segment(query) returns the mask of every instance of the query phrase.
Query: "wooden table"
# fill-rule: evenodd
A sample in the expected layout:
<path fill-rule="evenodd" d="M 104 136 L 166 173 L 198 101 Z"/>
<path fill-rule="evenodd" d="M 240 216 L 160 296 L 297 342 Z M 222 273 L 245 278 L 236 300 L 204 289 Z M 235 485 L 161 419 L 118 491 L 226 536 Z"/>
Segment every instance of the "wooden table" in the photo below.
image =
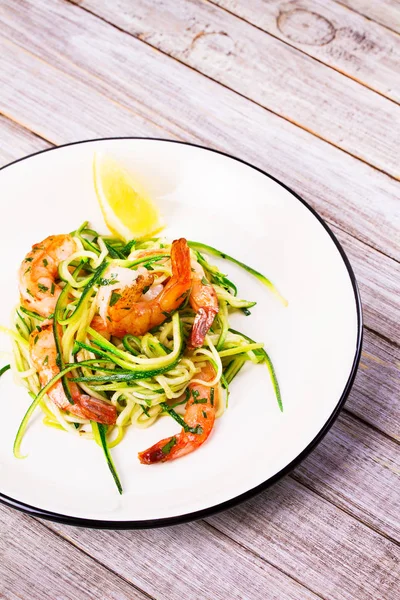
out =
<path fill-rule="evenodd" d="M 400 503 L 399 498 L 399 329 L 399 171 L 400 110 L 400 0 L 158 0 L 5 0 L 0 7 L 0 157 L 3 164 L 40 149 L 77 140 L 110 136 L 153 136 L 191 141 L 228 152 L 261 167 L 296 190 L 325 218 L 347 251 L 357 276 L 364 305 L 365 339 L 361 365 L 351 396 L 333 428 L 314 452 L 292 474 L 250 502 L 199 522 L 159 530 L 118 532 L 87 530 L 41 521 L 0 506 L 0 597 L 6 599 L 160 599 L 394 600 L 400 597 L 399 556 Z M 2 223 L 6 227 L 7 201 L 2 198 Z"/>

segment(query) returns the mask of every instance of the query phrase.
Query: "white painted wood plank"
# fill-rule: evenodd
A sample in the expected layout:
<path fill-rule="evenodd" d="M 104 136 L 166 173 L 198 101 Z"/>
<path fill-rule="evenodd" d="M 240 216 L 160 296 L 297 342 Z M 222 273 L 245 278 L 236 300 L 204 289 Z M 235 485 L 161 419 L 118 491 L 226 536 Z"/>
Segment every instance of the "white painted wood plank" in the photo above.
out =
<path fill-rule="evenodd" d="M 396 239 L 400 221 L 396 208 L 400 193 L 396 182 L 287 122 L 146 46 L 133 38 L 114 29 L 75 6 L 54 2 L 52 6 L 55 12 L 49 20 L 46 10 L 40 10 L 40 3 L 21 14 L 7 13 L 7 27 L 4 20 L 2 29 L 27 48 L 26 52 L 2 38 L 1 66 L 4 77 L 0 102 L 4 112 L 45 137 L 62 131 L 62 142 L 97 135 L 141 135 L 144 118 L 155 125 L 149 128 L 147 135 L 160 135 L 158 127 L 180 138 L 205 144 L 241 157 L 264 169 L 294 188 L 316 207 L 324 218 L 387 254 L 400 258 L 400 251 Z M 43 60 L 35 59 L 34 52 Z M 26 18 L 31 26 L 25 27 Z M 42 61 L 51 61 L 51 66 Z"/>
<path fill-rule="evenodd" d="M 43 524 L 0 504 L 0 599 L 5 600 L 94 600 L 144 600 L 148 597 L 109 571 L 50 531 Z"/>
<path fill-rule="evenodd" d="M 398 0 L 340 0 L 340 3 L 375 21 L 382 24 L 391 29 L 400 33 L 400 6 Z"/>
<path fill-rule="evenodd" d="M 303 463 L 295 470 L 293 476 L 325 498 L 378 531 L 400 542 L 400 447 L 398 443 L 387 438 L 343 412 L 325 438 Z"/>
<path fill-rule="evenodd" d="M 368 330 L 364 330 L 363 350 L 359 368 L 352 392 L 345 406 L 346 409 L 393 438 L 400 442 L 400 348 L 386 341 Z"/>
<path fill-rule="evenodd" d="M 1 166 L 22 157 L 50 146 L 49 143 L 0 114 L 0 156 Z"/>
<path fill-rule="evenodd" d="M 363 245 L 356 239 L 332 226 L 333 231 L 342 245 L 350 260 L 356 276 L 360 290 L 363 303 L 363 312 L 366 325 L 397 343 L 400 338 L 400 305 L 398 300 L 400 296 L 400 264 L 385 257 L 367 246 Z"/>
<path fill-rule="evenodd" d="M 203 0 L 176 0 L 172 3 L 159 3 L 152 0 L 137 0 L 134 4 L 127 0 L 84 0 L 80 4 L 157 48 L 292 122 L 394 176 L 400 177 L 399 166 L 395 156 L 396 141 L 400 136 L 399 108 L 391 102 L 335 71 L 329 69 L 302 53 Z M 48 6 L 48 0 L 42 0 L 42 6 Z"/>
<path fill-rule="evenodd" d="M 400 37 L 393 32 L 331 0 L 257 0 L 210 0 L 215 4 L 242 18 L 314 58 L 374 90 L 396 101 L 400 101 L 400 74 L 398 66 L 400 62 Z M 94 0 L 86 0 L 94 5 Z"/>
<path fill-rule="evenodd" d="M 281 572 L 228 538 L 202 522 L 199 522 L 167 528 L 142 531 L 94 531 L 50 523 L 51 528 L 108 567 L 112 568 L 126 580 L 132 582 L 157 600 L 180 600 L 190 598 L 205 600 L 280 600 L 316 600 L 318 596 Z"/>
<path fill-rule="evenodd" d="M 400 559 L 400 551 L 396 545 L 378 535 L 349 516 L 315 496 L 290 479 L 286 478 L 264 493 L 238 507 L 206 520 L 211 524 L 240 543 L 302 581 L 324 598 L 332 600 L 394 600 L 399 589 L 398 566 Z"/>

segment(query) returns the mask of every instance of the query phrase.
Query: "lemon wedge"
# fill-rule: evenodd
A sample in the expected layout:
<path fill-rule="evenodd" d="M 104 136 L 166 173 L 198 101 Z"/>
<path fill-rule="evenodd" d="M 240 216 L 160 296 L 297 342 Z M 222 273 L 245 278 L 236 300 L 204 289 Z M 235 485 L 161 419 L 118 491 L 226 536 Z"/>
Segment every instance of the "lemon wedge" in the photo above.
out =
<path fill-rule="evenodd" d="M 95 153 L 93 163 L 93 173 L 95 189 L 105 222 L 112 233 L 126 241 L 150 237 L 161 230 L 164 226 L 159 211 L 138 183 L 134 181 L 132 175 L 120 166 L 116 160 L 108 155 Z"/>

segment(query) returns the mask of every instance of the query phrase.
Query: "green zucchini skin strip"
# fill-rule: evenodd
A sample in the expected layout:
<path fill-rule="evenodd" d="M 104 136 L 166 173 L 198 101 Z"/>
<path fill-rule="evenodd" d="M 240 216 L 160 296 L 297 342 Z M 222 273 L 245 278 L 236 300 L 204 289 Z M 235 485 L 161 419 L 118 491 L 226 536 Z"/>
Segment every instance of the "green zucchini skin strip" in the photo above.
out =
<path fill-rule="evenodd" d="M 27 410 L 20 424 L 14 442 L 13 451 L 15 458 L 24 458 L 27 457 L 20 454 L 20 446 L 29 420 L 36 407 L 37 407 L 45 394 L 52 388 L 55 383 L 68 373 L 78 366 L 74 363 L 73 365 L 69 365 L 62 370 L 49 381 L 39 392 Z"/>
<path fill-rule="evenodd" d="M 0 377 L 11 368 L 11 365 L 9 364 L 7 365 L 6 365 L 0 369 Z"/>
<path fill-rule="evenodd" d="M 91 421 L 91 425 L 96 442 L 102 447 L 105 458 L 109 469 L 112 475 L 119 493 L 122 495 L 123 491 L 122 486 L 113 461 L 109 450 L 106 437 L 106 433 L 107 429 L 105 425 L 98 423 L 94 421 Z"/>
<path fill-rule="evenodd" d="M 126 351 L 136 356 L 140 353 L 136 350 L 136 349 L 131 346 L 130 339 L 135 339 L 135 336 L 133 336 L 129 334 L 126 334 L 122 340 L 123 345 Z"/>
<path fill-rule="evenodd" d="M 54 317 L 53 332 L 57 353 L 57 364 L 61 371 L 65 366 L 63 359 L 63 355 L 62 351 L 61 340 L 58 329 L 59 321 L 59 315 L 62 303 L 65 297 L 68 293 L 71 287 L 68 283 L 63 289 L 57 301 L 54 313 Z M 67 378 L 64 376 L 62 379 L 62 383 L 64 392 L 70 404 L 74 404 L 71 393 L 69 387 Z"/>
<path fill-rule="evenodd" d="M 177 422 L 181 425 L 185 432 L 188 432 L 196 434 L 201 434 L 204 430 L 198 425 L 195 427 L 190 427 L 178 413 L 171 407 L 165 402 L 161 402 L 160 405 L 163 409 L 166 412 Z"/>
<path fill-rule="evenodd" d="M 90 292 L 93 287 L 104 272 L 108 265 L 108 261 L 104 260 L 94 273 L 91 279 L 84 288 L 82 294 L 72 315 L 70 315 L 67 319 L 58 321 L 62 325 L 66 325 L 70 323 L 80 315 L 80 310 L 84 301 Z"/>
<path fill-rule="evenodd" d="M 225 253 L 220 251 L 213 247 L 205 244 L 193 241 L 188 241 L 189 247 L 196 251 L 208 253 L 236 264 L 258 279 L 262 283 L 269 288 L 271 292 L 275 294 L 280 300 L 284 306 L 287 306 L 288 304 L 287 300 L 282 296 L 278 290 L 271 281 L 262 274 L 254 269 L 229 255 Z"/>
<path fill-rule="evenodd" d="M 279 384 L 273 364 L 267 352 L 263 348 L 252 351 L 257 355 L 262 356 L 267 367 L 269 371 L 273 386 L 278 405 L 281 412 L 283 412 L 283 406 Z M 236 335 L 240 335 L 250 343 L 256 343 L 251 338 L 240 332 L 231 328 L 228 330 Z"/>
<path fill-rule="evenodd" d="M 106 376 L 102 375 L 96 376 L 79 377 L 71 378 L 70 381 L 77 382 L 127 382 L 142 379 L 147 379 L 164 373 L 174 368 L 180 359 L 180 355 L 172 364 L 157 369 L 142 371 L 112 371 Z M 73 368 L 77 368 L 80 363 L 75 363 Z"/>
<path fill-rule="evenodd" d="M 45 320 L 46 319 L 37 313 L 32 311 L 30 311 L 22 306 L 19 306 L 20 310 L 28 316 L 36 319 L 41 322 Z M 51 318 L 50 316 L 49 318 Z"/>

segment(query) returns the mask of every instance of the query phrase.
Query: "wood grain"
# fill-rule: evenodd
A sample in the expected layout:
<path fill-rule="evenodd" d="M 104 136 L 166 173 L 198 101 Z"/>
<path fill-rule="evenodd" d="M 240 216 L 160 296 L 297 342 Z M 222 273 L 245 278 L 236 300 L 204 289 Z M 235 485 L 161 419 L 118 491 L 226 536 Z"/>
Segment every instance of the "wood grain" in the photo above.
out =
<path fill-rule="evenodd" d="M 58 102 L 63 102 L 68 116 L 70 109 L 75 111 L 76 117 L 74 123 L 76 130 L 80 127 L 81 136 L 90 138 L 105 135 L 112 135 L 121 131 L 129 133 L 128 125 L 134 135 L 153 135 L 156 128 L 158 135 L 169 135 L 152 123 L 147 124 L 140 116 L 136 119 L 130 110 L 111 103 L 100 94 L 90 94 L 87 85 L 76 83 L 70 76 L 59 77 L 59 71 L 39 61 L 32 61 L 32 56 L 10 44 L 3 44 L 3 51 L 0 57 L 0 64 L 6 73 L 8 67 L 10 75 L 15 64 L 27 76 L 13 82 L 11 87 L 4 86 L 2 97 L 4 110 L 9 113 L 15 111 L 16 101 L 21 108 L 20 112 L 27 116 L 34 129 L 43 136 L 55 143 L 64 143 L 70 141 L 75 131 L 68 118 L 61 118 L 57 110 Z M 349 235 L 333 227 L 340 240 L 349 254 L 359 282 L 363 298 L 366 324 L 386 337 L 396 339 L 399 329 L 399 306 L 397 301 L 399 289 L 398 265 L 392 260 L 371 249 Z M 30 97 L 22 89 L 27 87 L 27 81 L 30 73 L 34 73 L 35 86 L 30 87 Z M 391 203 L 388 197 L 387 222 L 392 220 Z M 322 199 L 328 183 L 324 182 L 324 186 L 318 195 L 318 199 Z M 20 83 L 21 91 L 16 100 L 13 90 L 17 89 Z M 293 172 L 286 156 L 287 173 Z M 305 194 L 306 199 L 315 201 L 315 191 L 312 198 Z M 397 239 L 394 233 L 393 243 Z M 58 89 L 58 98 L 55 94 Z"/>
<path fill-rule="evenodd" d="M 400 294 L 400 265 L 395 261 L 387 258 L 370 248 L 364 245 L 348 234 L 332 226 L 332 230 L 338 238 L 351 261 L 359 286 L 363 303 L 363 311 L 365 324 L 375 331 L 398 343 L 400 336 L 400 306 L 398 301 Z"/>
<path fill-rule="evenodd" d="M 139 591 L 51 532 L 38 521 L 18 513 L 2 505 L 0 509 L 0 599 L 5 600 L 42 600 L 46 599 L 57 600 L 100 600 L 143 600 L 149 597 Z"/>
<path fill-rule="evenodd" d="M 333 1 L 319 0 L 248 0 L 244 2 L 237 0 L 210 0 L 215 4 L 242 18 L 259 28 L 351 78 L 376 91 L 396 101 L 400 101 L 400 76 L 398 66 L 400 62 L 400 37 L 391 31 Z M 86 0 L 93 4 L 95 0 Z"/>
<path fill-rule="evenodd" d="M 1 68 L 4 73 L 0 110 L 55 143 L 61 143 L 84 137 L 118 134 L 139 135 L 146 130 L 148 135 L 165 135 L 198 142 L 236 155 L 266 170 L 298 191 L 330 222 L 385 253 L 400 260 L 400 251 L 396 238 L 400 222 L 396 208 L 400 193 L 395 181 L 267 111 L 162 55 L 131 37 L 116 30 L 75 6 L 56 2 L 52 3 L 53 14 L 51 20 L 40 2 L 19 12 L 8 4 L 2 12 L 2 31 L 25 46 L 26 51 L 2 38 Z M 35 35 L 35 31 L 44 31 L 42 36 Z M 24 27 L 28 18 L 31 27 Z"/>
<path fill-rule="evenodd" d="M 400 551 L 396 545 L 380 536 L 336 508 L 328 505 L 322 500 L 300 486 L 297 482 L 286 478 L 265 493 L 236 508 L 206 520 L 211 525 L 250 549 L 258 555 L 266 558 L 285 572 L 290 572 L 323 597 L 336 600 L 381 600 L 395 598 L 398 587 L 398 566 L 400 559 Z"/>
<path fill-rule="evenodd" d="M 280 578 L 275 582 L 270 581 L 267 574 L 253 582 L 255 568 L 246 561 L 239 561 L 237 552 L 244 553 L 243 546 L 251 550 L 255 564 L 259 564 L 259 557 L 286 573 L 292 573 L 295 579 L 306 584 L 310 590 L 308 598 L 320 597 L 342 600 L 389 598 L 395 593 L 397 582 L 396 567 L 400 557 L 396 546 L 292 480 L 286 478 L 268 491 L 241 506 L 206 520 L 214 529 L 200 522 L 167 529 L 142 532 L 93 532 L 55 524 L 49 526 L 107 566 L 115 564 L 114 555 L 118 555 L 118 573 L 129 581 L 131 577 L 131 563 L 138 565 L 134 582 L 153 597 L 166 580 L 171 581 L 166 597 L 170 600 L 178 599 L 182 586 L 186 591 L 185 597 L 219 599 L 234 598 L 247 599 L 292 598 L 288 590 L 280 596 L 270 596 L 280 583 Z M 228 547 L 224 538 L 218 536 L 216 528 L 237 542 Z M 207 580 L 207 588 L 202 591 L 198 584 Z M 174 557 L 173 561 L 165 561 L 165 552 Z M 303 598 L 300 587 L 296 600 Z M 149 555 L 152 560 L 152 569 L 147 561 Z M 185 565 L 187 569 L 178 569 L 176 565 Z"/>
<path fill-rule="evenodd" d="M 368 0 L 340 0 L 340 3 L 352 9 L 358 13 L 364 15 L 373 20 L 384 25 L 390 29 L 400 33 L 400 9 L 398 0 L 380 0 L 376 2 Z"/>
<path fill-rule="evenodd" d="M 396 177 L 400 176 L 399 167 L 393 153 L 394 146 L 400 135 L 400 125 L 396 123 L 397 106 L 335 71 L 330 72 L 328 78 L 325 66 L 302 53 L 203 0 L 177 0 L 173 3 L 156 3 L 152 0 L 138 0 L 133 4 L 128 0 L 84 0 L 81 5 L 162 51 L 301 127 Z"/>
<path fill-rule="evenodd" d="M 345 405 L 345 409 L 361 418 L 381 431 L 400 442 L 400 351 L 399 347 L 386 341 L 368 330 L 364 330 L 363 350 L 360 365 L 351 395 Z"/>
<path fill-rule="evenodd" d="M 400 447 L 398 443 L 386 438 L 346 413 L 342 413 L 332 429 L 313 452 L 294 472 L 293 476 L 298 480 L 338 506 L 370 526 L 393 539 L 400 541 L 400 524 L 399 520 L 400 508 Z"/>
<path fill-rule="evenodd" d="M 0 156 L 0 167 L 17 159 L 50 146 L 50 144 L 44 140 L 0 114 L 0 137 L 1 141 Z"/>
<path fill-rule="evenodd" d="M 141 531 L 93 531 L 51 523 L 49 526 L 75 545 L 107 567 L 112 567 L 121 577 L 137 586 L 157 600 L 180 600 L 184 598 L 197 598 L 204 600 L 280 600 L 316 600 L 318 596 L 257 556 L 202 522 L 198 522 L 164 529 Z"/>

